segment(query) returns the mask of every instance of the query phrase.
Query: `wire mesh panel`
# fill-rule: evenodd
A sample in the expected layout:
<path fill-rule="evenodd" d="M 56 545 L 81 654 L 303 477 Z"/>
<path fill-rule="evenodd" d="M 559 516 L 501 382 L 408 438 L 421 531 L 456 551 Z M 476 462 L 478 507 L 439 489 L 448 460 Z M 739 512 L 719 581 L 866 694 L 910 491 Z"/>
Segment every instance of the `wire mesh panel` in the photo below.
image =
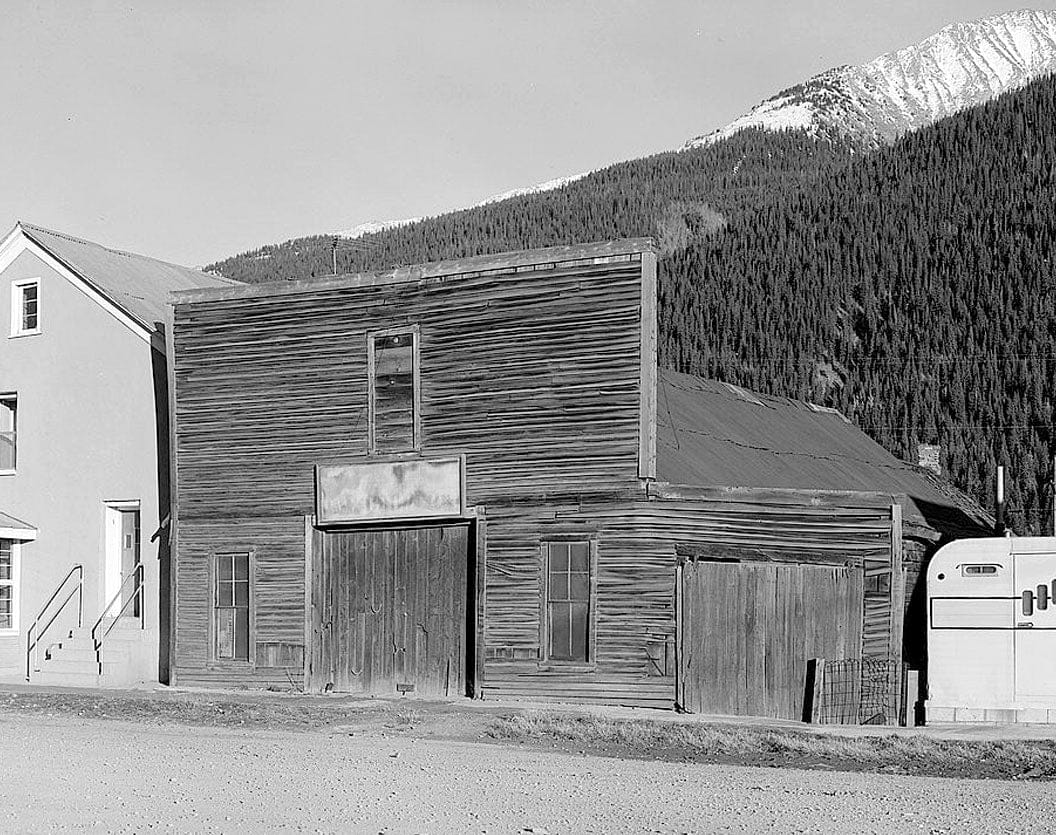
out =
<path fill-rule="evenodd" d="M 825 724 L 857 724 L 894 725 L 900 723 L 900 697 L 902 677 L 902 662 L 892 659 L 851 659 L 824 661 L 819 659 L 815 674 L 816 678 L 814 721 Z"/>

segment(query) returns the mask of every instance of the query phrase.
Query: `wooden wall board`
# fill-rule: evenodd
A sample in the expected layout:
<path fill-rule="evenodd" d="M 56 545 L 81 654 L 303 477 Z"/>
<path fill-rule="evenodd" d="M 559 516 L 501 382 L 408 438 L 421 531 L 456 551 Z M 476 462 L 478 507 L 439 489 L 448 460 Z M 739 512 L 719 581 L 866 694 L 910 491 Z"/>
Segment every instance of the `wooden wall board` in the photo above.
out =
<path fill-rule="evenodd" d="M 768 506 L 743 503 L 697 501 L 591 500 L 586 496 L 552 503 L 514 502 L 487 507 L 486 557 L 478 618 L 482 620 L 478 662 L 483 667 L 478 694 L 487 697 L 537 697 L 674 706 L 675 674 L 657 675 L 656 647 L 668 645 L 676 651 L 675 586 L 678 545 L 691 542 L 699 555 L 711 547 L 722 554 L 734 544 L 807 563 L 839 560 L 854 568 L 890 557 L 890 509 Z M 183 655 L 180 674 L 185 682 L 216 682 L 222 671 L 206 657 L 208 602 L 204 566 L 210 552 L 253 547 L 258 565 L 258 641 L 304 646 L 306 615 L 318 619 L 322 613 L 305 612 L 305 518 L 293 515 L 285 519 L 233 519 L 184 522 L 180 623 L 181 646 L 196 653 Z M 593 671 L 569 672 L 539 669 L 539 543 L 548 539 L 584 538 L 596 542 L 596 657 Z M 825 645 L 827 634 L 821 627 L 802 636 L 766 635 L 767 651 L 778 652 L 790 641 L 795 653 L 808 653 L 816 646 L 825 646 L 829 657 L 840 657 Z M 745 657 L 747 637 L 731 633 L 720 651 L 713 642 L 704 651 L 718 657 Z M 802 619 L 796 607 L 809 608 L 808 590 L 786 590 L 779 593 L 794 601 L 790 618 Z M 231 683 L 273 681 L 275 670 L 240 671 Z M 749 593 L 745 578 L 723 592 L 734 616 L 739 596 Z M 856 640 L 853 626 L 832 637 L 843 653 Z M 325 566 L 312 567 L 312 583 L 333 584 Z M 743 709 L 748 697 L 741 689 L 722 697 Z M 768 610 L 763 617 L 775 623 L 779 615 Z M 320 651 L 333 652 L 321 638 Z M 369 646 L 352 650 L 369 653 Z"/>
<path fill-rule="evenodd" d="M 389 695 L 405 693 L 429 697 L 465 695 L 469 665 L 467 654 L 467 572 L 472 563 L 469 554 L 468 524 L 438 527 L 314 532 L 312 546 L 312 614 L 309 661 L 305 686 L 311 692 L 329 691 Z"/>
<path fill-rule="evenodd" d="M 641 260 L 549 270 L 543 280 L 533 274 L 469 276 L 458 281 L 346 289 L 307 289 L 298 295 L 266 296 L 176 306 L 174 343 L 180 511 L 187 519 L 264 515 L 302 515 L 313 512 L 313 465 L 362 460 L 368 452 L 366 331 L 412 324 L 420 326 L 422 452 L 431 456 L 466 454 L 467 504 L 559 492 L 639 490 Z"/>
<path fill-rule="evenodd" d="M 682 653 L 685 684 L 682 706 L 693 712 L 750 715 L 800 720 L 807 706 L 807 662 L 811 657 L 856 658 L 861 625 L 861 568 L 806 565 L 747 563 L 735 564 L 701 561 L 684 564 Z"/>

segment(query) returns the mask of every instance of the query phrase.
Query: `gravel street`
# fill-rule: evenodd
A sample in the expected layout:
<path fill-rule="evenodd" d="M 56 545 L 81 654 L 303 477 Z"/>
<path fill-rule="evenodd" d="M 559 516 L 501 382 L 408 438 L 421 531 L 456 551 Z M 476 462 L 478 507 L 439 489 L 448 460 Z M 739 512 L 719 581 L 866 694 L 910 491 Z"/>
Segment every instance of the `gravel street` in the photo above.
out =
<path fill-rule="evenodd" d="M 509 745 L 412 738 L 375 732 L 240 730 L 145 724 L 64 716 L 2 715 L 0 719 L 0 828 L 4 831 L 143 831 L 548 832 L 773 832 L 838 831 L 1010 832 L 1048 829 L 1056 812 L 1056 793 L 1050 783 L 983 781 L 637 761 L 545 751 Z"/>

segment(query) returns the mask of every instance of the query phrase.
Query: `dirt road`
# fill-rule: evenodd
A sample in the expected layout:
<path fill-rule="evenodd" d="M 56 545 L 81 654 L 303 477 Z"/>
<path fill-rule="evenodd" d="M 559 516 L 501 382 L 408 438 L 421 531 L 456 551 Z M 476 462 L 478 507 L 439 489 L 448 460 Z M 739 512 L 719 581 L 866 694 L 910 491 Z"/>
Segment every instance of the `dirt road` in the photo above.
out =
<path fill-rule="evenodd" d="M 808 831 L 877 832 L 1014 832 L 1047 830 L 1056 814 L 1056 790 L 1051 783 L 980 781 L 621 760 L 482 743 L 416 739 L 376 732 L 233 730 L 22 714 L 0 716 L 0 831 L 146 831 L 543 832 L 804 832 Z"/>

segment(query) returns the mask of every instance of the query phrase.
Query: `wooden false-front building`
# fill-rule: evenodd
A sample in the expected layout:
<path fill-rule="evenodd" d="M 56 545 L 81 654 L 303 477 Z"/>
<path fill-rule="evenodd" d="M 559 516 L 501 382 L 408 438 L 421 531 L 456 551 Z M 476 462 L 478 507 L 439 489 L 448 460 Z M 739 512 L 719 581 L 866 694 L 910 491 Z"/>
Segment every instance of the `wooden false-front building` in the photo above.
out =
<path fill-rule="evenodd" d="M 939 482 L 896 460 L 834 412 L 657 369 L 656 256 L 648 241 L 634 240 L 497 255 L 361 275 L 177 294 L 170 328 L 175 537 L 173 648 L 175 682 L 184 685 L 303 686 L 307 691 L 539 698 L 800 716 L 806 658 L 902 657 L 905 574 L 917 574 L 911 559 L 948 533 L 941 521 L 972 527 L 961 500 Z"/>

